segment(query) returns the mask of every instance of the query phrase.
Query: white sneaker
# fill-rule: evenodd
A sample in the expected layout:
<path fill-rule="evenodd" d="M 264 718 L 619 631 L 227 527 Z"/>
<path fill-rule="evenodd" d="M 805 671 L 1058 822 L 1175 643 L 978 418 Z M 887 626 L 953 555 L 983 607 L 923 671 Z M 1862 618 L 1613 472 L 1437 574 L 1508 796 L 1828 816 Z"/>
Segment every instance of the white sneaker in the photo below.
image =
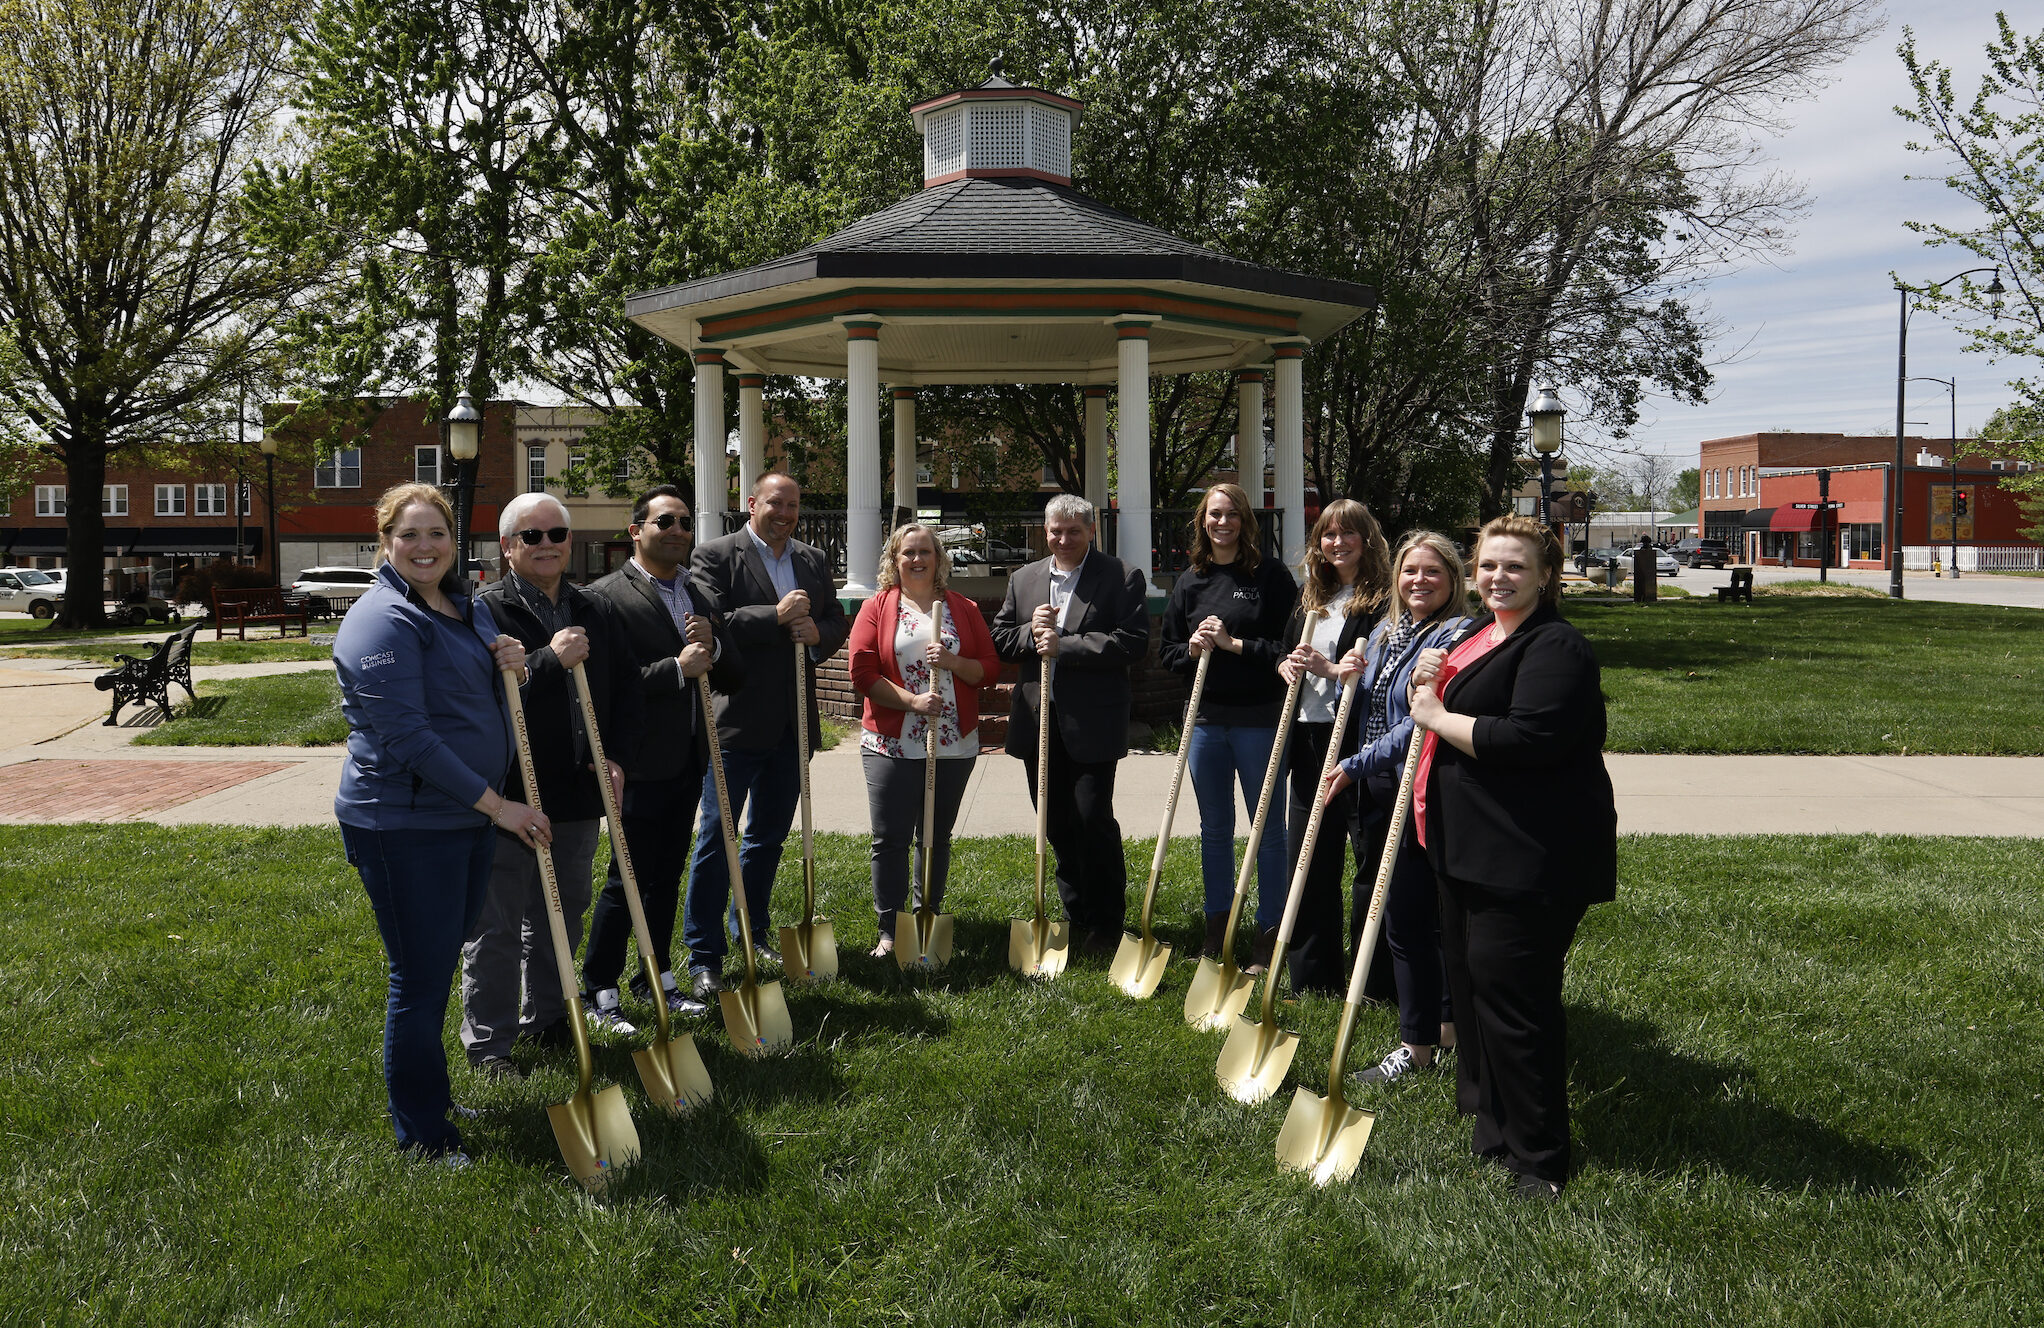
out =
<path fill-rule="evenodd" d="M 1387 1085 L 1410 1073 L 1432 1068 L 1438 1061 L 1422 1066 L 1416 1062 L 1410 1049 L 1402 1044 L 1384 1057 L 1378 1065 L 1356 1072 L 1350 1076 L 1351 1082 L 1366 1086 L 1378 1086 Z"/>
<path fill-rule="evenodd" d="M 628 1037 L 635 1035 L 639 1029 L 622 1016 L 619 989 L 612 988 L 599 991 L 594 994 L 591 1004 L 585 1011 L 585 1017 L 592 1033 Z"/>

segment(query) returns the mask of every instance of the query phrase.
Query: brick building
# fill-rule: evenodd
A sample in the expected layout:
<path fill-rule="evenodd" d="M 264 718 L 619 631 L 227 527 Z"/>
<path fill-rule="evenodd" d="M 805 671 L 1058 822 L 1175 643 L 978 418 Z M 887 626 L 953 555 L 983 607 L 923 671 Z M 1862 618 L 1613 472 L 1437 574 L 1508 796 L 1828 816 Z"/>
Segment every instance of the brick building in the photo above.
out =
<path fill-rule="evenodd" d="M 105 526 L 103 554 L 107 561 L 104 590 L 118 596 L 139 581 L 152 580 L 162 593 L 182 568 L 221 557 L 263 558 L 266 542 L 260 456 L 251 446 L 248 465 L 237 472 L 231 465 L 174 471 L 160 466 L 111 469 L 98 499 Z M 51 568 L 65 564 L 70 496 L 64 470 L 54 467 L 34 475 L 24 490 L 0 505 L 0 565 L 23 565 Z"/>

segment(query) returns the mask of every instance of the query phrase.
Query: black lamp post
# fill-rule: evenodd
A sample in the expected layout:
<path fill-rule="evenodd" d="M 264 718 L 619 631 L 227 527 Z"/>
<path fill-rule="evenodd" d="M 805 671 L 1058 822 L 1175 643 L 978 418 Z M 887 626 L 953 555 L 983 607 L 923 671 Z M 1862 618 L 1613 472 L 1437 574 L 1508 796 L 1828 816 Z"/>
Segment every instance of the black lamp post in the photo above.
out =
<path fill-rule="evenodd" d="M 1905 412 L 1907 374 L 1906 347 L 1913 289 L 1897 281 L 1896 286 L 1900 301 L 1898 344 L 1895 456 L 1890 478 L 1889 535 L 1890 597 L 1898 599 L 1904 598 L 1902 541 L 1904 516 Z M 1991 271 L 1995 275 L 1984 293 L 1993 298 L 1997 309 L 2005 289 L 1999 279 L 1999 265 L 1968 269 L 1928 288 L 1935 292 L 1944 285 L 1981 271 Z"/>
<path fill-rule="evenodd" d="M 455 409 L 447 416 L 446 427 L 449 453 L 456 463 L 455 495 L 456 545 L 460 581 L 465 592 L 469 585 L 469 528 L 475 481 L 473 465 L 478 452 L 479 433 L 482 417 L 466 390 L 459 395 Z"/>
<path fill-rule="evenodd" d="M 281 587 L 281 556 L 277 545 L 278 531 L 275 495 L 274 466 L 278 443 L 265 427 L 259 446 L 265 458 L 266 482 L 266 511 L 267 539 L 272 565 L 273 580 Z"/>
<path fill-rule="evenodd" d="M 1556 395 L 1553 386 L 1541 388 L 1533 403 L 1527 407 L 1531 446 L 1539 457 L 1541 472 L 1541 498 L 1540 517 L 1542 524 L 1552 528 L 1552 461 L 1562 444 L 1562 424 L 1565 408 Z"/>

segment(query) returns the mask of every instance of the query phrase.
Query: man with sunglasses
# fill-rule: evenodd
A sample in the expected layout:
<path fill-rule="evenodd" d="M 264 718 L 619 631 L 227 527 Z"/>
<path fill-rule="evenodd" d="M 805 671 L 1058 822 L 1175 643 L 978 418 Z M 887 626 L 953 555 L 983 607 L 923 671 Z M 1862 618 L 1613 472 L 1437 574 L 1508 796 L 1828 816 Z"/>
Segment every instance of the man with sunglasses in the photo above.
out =
<path fill-rule="evenodd" d="M 743 677 L 739 656 L 713 624 L 716 603 L 687 567 L 695 542 L 693 517 L 678 488 L 663 483 L 636 500 L 629 532 L 635 550 L 629 562 L 590 586 L 590 594 L 606 603 L 622 626 L 637 679 L 642 711 L 633 774 L 621 806 L 624 834 L 660 972 L 657 981 L 671 1012 L 700 1015 L 707 1007 L 677 984 L 669 955 L 690 846 L 687 830 L 695 818 L 707 765 L 708 749 L 694 679 L 707 672 L 718 691 L 735 691 Z M 630 1035 L 636 1029 L 619 1012 L 619 980 L 632 947 L 632 925 L 615 857 L 596 906 L 582 972 L 591 1023 L 600 1030 Z M 630 984 L 641 1000 L 652 1000 L 653 978 L 641 971 Z"/>
<path fill-rule="evenodd" d="M 521 690 L 542 804 L 553 825 L 551 852 L 571 949 L 580 940 L 604 804 L 571 671 L 583 662 L 602 733 L 611 780 L 622 785 L 626 769 L 635 769 L 632 738 L 641 729 L 638 681 L 620 624 L 605 606 L 566 580 L 571 554 L 570 518 L 561 503 L 544 493 L 526 493 L 504 506 L 499 523 L 506 574 L 479 597 L 499 626 L 525 646 L 530 675 Z M 529 846 L 504 837 L 498 843 L 484 909 L 464 949 L 462 1042 L 472 1063 L 487 1073 L 523 1077 L 509 1055 L 515 1039 L 562 1045 L 569 1037 L 537 860 Z M 521 774 L 514 764 L 507 787 L 524 800 Z"/>
<path fill-rule="evenodd" d="M 845 645 L 851 626 L 840 604 L 829 558 L 819 549 L 794 537 L 800 511 L 801 487 L 788 475 L 774 471 L 758 478 L 748 500 L 749 522 L 737 532 L 704 542 L 696 552 L 691 566 L 713 595 L 731 639 L 744 660 L 744 691 L 719 701 L 716 713 L 734 822 L 744 825 L 740 867 L 754 934 L 749 939 L 761 959 L 778 964 L 769 909 L 771 887 L 799 800 L 800 763 L 795 705 L 807 705 L 812 749 L 820 732 L 814 668 Z M 737 936 L 714 786 L 703 789 L 687 898 L 685 929 L 693 993 L 707 1003 L 720 989 L 729 936 Z M 807 696 L 796 696 L 795 644 L 806 647 L 811 668 Z"/>

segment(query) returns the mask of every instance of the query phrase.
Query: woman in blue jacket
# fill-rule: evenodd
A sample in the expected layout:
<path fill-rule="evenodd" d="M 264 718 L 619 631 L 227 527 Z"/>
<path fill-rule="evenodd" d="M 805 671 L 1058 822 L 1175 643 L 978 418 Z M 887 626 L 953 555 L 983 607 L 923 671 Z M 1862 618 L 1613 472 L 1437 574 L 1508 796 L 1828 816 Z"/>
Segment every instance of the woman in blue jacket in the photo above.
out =
<path fill-rule="evenodd" d="M 1464 565 L 1453 545 L 1440 534 L 1416 530 L 1402 540 L 1392 560 L 1395 606 L 1366 641 L 1342 659 L 1343 669 L 1363 668 L 1362 729 L 1358 750 L 1338 766 L 1326 784 L 1330 800 L 1352 783 L 1362 785 L 1361 818 L 1371 829 L 1369 862 L 1356 879 L 1353 906 L 1354 929 L 1359 933 L 1367 916 L 1377 873 L 1372 869 L 1383 846 L 1412 731 L 1408 692 L 1414 666 L 1423 650 L 1447 646 L 1468 624 Z M 1453 1049 L 1456 1038 L 1441 956 L 1436 882 L 1409 820 L 1386 898 L 1384 924 L 1399 1003 L 1401 1045 L 1354 1077 L 1362 1083 L 1381 1084 L 1434 1064 L 1438 1052 Z"/>
<path fill-rule="evenodd" d="M 499 671 L 524 672 L 524 651 L 515 638 L 499 633 L 486 608 L 475 603 L 455 570 L 452 512 L 437 487 L 407 483 L 385 492 L 376 508 L 380 557 L 376 584 L 350 608 L 336 639 L 334 655 L 349 733 L 336 810 L 347 855 L 364 882 L 389 959 L 384 1058 L 390 1112 L 399 1149 L 463 1166 L 442 1038 L 446 1006 L 460 951 L 485 898 L 498 827 L 534 850 L 550 843 L 550 827 L 542 814 L 497 792 L 513 765 L 514 742 L 499 683 Z"/>

